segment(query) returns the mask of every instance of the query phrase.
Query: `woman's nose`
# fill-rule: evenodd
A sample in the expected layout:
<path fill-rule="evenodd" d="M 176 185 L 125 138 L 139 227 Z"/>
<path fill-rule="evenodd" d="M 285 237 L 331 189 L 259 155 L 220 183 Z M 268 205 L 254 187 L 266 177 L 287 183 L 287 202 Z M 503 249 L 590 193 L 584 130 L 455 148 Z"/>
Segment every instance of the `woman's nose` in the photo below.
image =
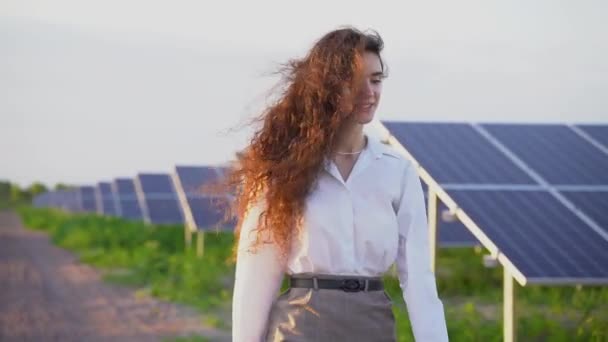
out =
<path fill-rule="evenodd" d="M 374 93 L 373 90 L 372 84 L 368 81 L 365 81 L 361 90 L 361 94 L 365 96 L 373 96 Z"/>

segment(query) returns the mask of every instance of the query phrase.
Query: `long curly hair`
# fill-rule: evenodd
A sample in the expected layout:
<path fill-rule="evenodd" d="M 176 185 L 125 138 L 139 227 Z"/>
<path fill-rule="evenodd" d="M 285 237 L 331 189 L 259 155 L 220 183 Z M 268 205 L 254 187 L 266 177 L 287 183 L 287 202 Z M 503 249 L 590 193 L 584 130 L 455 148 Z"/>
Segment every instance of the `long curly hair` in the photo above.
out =
<path fill-rule="evenodd" d="M 288 256 L 291 238 L 299 231 L 307 197 L 315 185 L 318 175 L 322 169 L 325 158 L 329 156 L 336 142 L 336 135 L 352 113 L 354 96 L 357 92 L 362 68 L 362 56 L 364 52 L 374 52 L 379 58 L 383 47 L 383 41 L 377 32 L 363 32 L 351 27 L 346 27 L 329 32 L 316 42 L 304 58 L 289 60 L 279 71 L 282 77 L 279 97 L 253 121 L 262 123 L 251 139 L 247 148 L 237 154 L 237 160 L 225 175 L 217 191 L 233 194 L 234 198 L 227 208 L 225 220 L 236 218 L 236 239 L 237 243 L 244 217 L 253 203 L 263 198 L 266 204 L 259 218 L 255 243 L 250 248 L 255 250 L 259 245 L 270 242 L 261 236 L 270 236 L 281 252 L 282 257 Z M 383 71 L 386 67 L 380 58 Z"/>

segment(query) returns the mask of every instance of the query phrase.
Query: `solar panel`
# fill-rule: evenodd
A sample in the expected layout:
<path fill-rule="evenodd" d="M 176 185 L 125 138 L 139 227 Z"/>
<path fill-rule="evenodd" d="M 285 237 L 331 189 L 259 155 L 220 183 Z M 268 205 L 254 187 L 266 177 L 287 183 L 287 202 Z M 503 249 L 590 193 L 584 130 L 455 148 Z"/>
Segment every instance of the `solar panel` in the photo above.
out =
<path fill-rule="evenodd" d="M 389 129 L 392 135 L 403 144 L 439 183 L 474 184 L 536 184 L 533 180 L 521 170 L 513 167 L 513 163 L 494 147 L 487 143 L 486 139 L 477 132 L 468 124 L 418 123 L 384 122 L 385 126 Z M 503 172 L 496 172 L 496 170 L 503 170 Z"/>
<path fill-rule="evenodd" d="M 562 191 L 561 193 L 576 205 L 577 208 L 589 216 L 596 222 L 608 233 L 608 191 L 597 190 L 595 191 Z M 608 251 L 606 251 L 607 255 Z"/>
<path fill-rule="evenodd" d="M 96 201 L 97 213 L 101 215 L 113 216 L 117 216 L 116 202 L 109 182 L 98 182 L 96 189 Z"/>
<path fill-rule="evenodd" d="M 215 180 L 223 175 L 223 170 L 217 167 L 191 166 L 177 166 L 173 176 L 176 189 L 180 197 L 180 201 L 186 217 L 186 221 L 191 230 L 209 230 L 217 229 L 230 230 L 234 228 L 234 222 L 229 222 L 220 227 L 217 225 L 223 220 L 223 213 L 217 204 L 223 197 L 212 194 L 205 194 L 203 191 L 203 185 Z"/>
<path fill-rule="evenodd" d="M 141 190 L 145 193 L 150 194 L 174 194 L 174 189 L 170 178 L 168 174 L 138 174 L 137 178 L 141 186 Z"/>
<path fill-rule="evenodd" d="M 48 192 L 44 192 L 46 193 L 41 193 L 35 196 L 34 197 L 32 200 L 32 205 L 35 207 L 41 208 L 46 206 L 46 201 L 48 197 Z"/>
<path fill-rule="evenodd" d="M 142 220 L 142 215 L 140 205 L 136 193 L 134 182 L 132 179 L 126 178 L 117 178 L 112 184 L 112 191 L 117 201 L 117 214 L 124 219 L 133 220 Z"/>
<path fill-rule="evenodd" d="M 149 218 L 149 222 L 155 224 L 178 224 L 183 222 L 180 210 L 177 205 L 177 201 L 174 199 L 167 199 L 157 198 L 151 199 L 147 198 L 146 202 Z"/>
<path fill-rule="evenodd" d="M 94 213 L 96 210 L 95 188 L 92 186 L 81 186 L 77 188 L 78 206 L 81 211 Z"/>
<path fill-rule="evenodd" d="M 438 243 L 440 247 L 470 247 L 479 245 L 478 241 L 470 231 L 461 223 L 456 220 L 452 222 L 446 220 L 442 218 L 442 213 L 447 211 L 447 207 L 442 203 L 439 204 L 438 237 Z"/>
<path fill-rule="evenodd" d="M 183 223 L 183 217 L 172 182 L 169 175 L 165 174 L 137 174 L 135 186 L 142 211 L 142 216 L 146 222 L 154 224 L 178 224 Z"/>
<path fill-rule="evenodd" d="M 500 155 L 494 147 L 488 145 L 483 137 L 466 124 L 384 122 L 384 124 L 399 141 L 407 147 L 409 152 L 439 181 L 450 184 L 466 182 L 471 183 L 478 182 L 484 184 L 510 184 L 510 182 L 519 182 L 523 184 L 530 184 L 535 182 L 523 172 L 517 171 L 501 174 L 495 172 L 495 168 L 512 168 L 512 163 L 505 157 Z M 440 219 L 438 221 L 438 244 L 442 247 L 457 247 L 472 246 L 480 244 L 477 240 L 461 222 L 447 222 L 441 219 L 441 213 L 446 209 L 445 205 L 440 203 L 439 208 Z M 424 193 L 428 190 L 423 182 Z"/>
<path fill-rule="evenodd" d="M 79 210 L 78 197 L 78 193 L 74 190 L 56 190 L 51 192 L 50 191 L 51 198 L 52 204 L 53 202 L 53 207 L 59 208 L 71 212 L 75 212 Z"/>
<path fill-rule="evenodd" d="M 475 191 L 453 190 L 448 192 L 457 203 L 464 210 L 492 241 L 496 242 L 502 253 L 507 256 L 514 266 L 524 274 L 529 282 L 545 282 L 580 283 L 582 278 L 588 283 L 608 281 L 608 242 L 591 231 L 584 222 L 546 191 L 499 191 L 483 190 Z"/>
<path fill-rule="evenodd" d="M 508 148 L 549 183 L 556 185 L 608 185 L 608 156 L 587 141 L 567 126 L 553 124 L 549 125 L 497 124 L 484 124 L 483 127 L 493 136 Z"/>
<path fill-rule="evenodd" d="M 223 213 L 217 206 L 213 198 L 197 198 L 189 197 L 188 202 L 190 206 L 197 229 L 204 230 L 211 230 L 218 228 L 229 230 L 234 227 L 228 225 L 221 227 L 217 227 L 223 218 Z"/>
<path fill-rule="evenodd" d="M 608 156 L 599 144 L 586 137 L 574 128 L 564 125 L 485 124 L 480 125 L 458 124 L 399 123 L 393 122 L 385 125 L 404 147 L 439 184 L 481 231 L 474 230 L 485 244 L 514 266 L 528 282 L 545 283 L 604 283 L 608 282 L 608 176 Z M 598 131 L 584 127 L 597 141 Z M 440 229 L 440 238 L 446 234 Z"/>
<path fill-rule="evenodd" d="M 438 207 L 438 227 L 437 225 L 438 233 L 438 245 L 445 248 L 456 247 L 470 247 L 479 245 L 479 241 L 474 236 L 465 226 L 456 219 L 452 221 L 444 219 L 443 213 L 448 211 L 448 208 L 443 203 L 439 202 Z M 422 184 L 425 195 L 425 204 L 428 211 L 428 188 L 424 182 Z"/>
<path fill-rule="evenodd" d="M 219 171 L 212 167 L 181 166 L 176 166 L 176 173 L 179 178 L 181 186 L 186 193 L 192 195 L 202 195 L 202 186 L 206 183 L 214 181 L 220 176 Z"/>
<path fill-rule="evenodd" d="M 38 195 L 34 197 L 32 202 L 34 207 L 43 208 L 51 207 L 52 206 L 51 197 L 51 192 L 46 192 Z"/>
<path fill-rule="evenodd" d="M 578 125 L 576 126 L 582 130 L 590 136 L 596 141 L 603 145 L 604 147 L 608 148 L 608 125 Z"/>

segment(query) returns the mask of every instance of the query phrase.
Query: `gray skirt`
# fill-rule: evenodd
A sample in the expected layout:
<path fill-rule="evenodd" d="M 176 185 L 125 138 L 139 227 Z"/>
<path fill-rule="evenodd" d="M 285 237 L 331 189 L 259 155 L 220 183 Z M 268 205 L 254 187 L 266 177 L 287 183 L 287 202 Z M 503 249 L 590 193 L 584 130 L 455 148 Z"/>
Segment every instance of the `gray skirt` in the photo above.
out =
<path fill-rule="evenodd" d="M 268 323 L 266 342 L 298 341 L 339 342 L 343 341 L 388 342 L 396 341 L 395 322 L 392 310 L 392 302 L 384 290 L 374 291 L 346 292 L 341 290 L 327 289 L 291 288 L 278 297 L 271 308 Z M 345 277 L 333 276 L 318 276 L 324 278 L 339 279 Z"/>

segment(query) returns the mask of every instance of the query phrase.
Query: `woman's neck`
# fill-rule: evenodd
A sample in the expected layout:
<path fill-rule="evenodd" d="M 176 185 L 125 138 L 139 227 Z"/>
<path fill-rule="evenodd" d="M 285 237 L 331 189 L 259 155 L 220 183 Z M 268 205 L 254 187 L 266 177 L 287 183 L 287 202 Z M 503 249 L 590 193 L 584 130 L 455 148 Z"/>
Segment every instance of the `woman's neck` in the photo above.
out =
<path fill-rule="evenodd" d="M 359 124 L 349 125 L 344 127 L 338 135 L 333 152 L 336 154 L 346 154 L 355 153 L 360 151 L 364 149 L 366 144 L 366 140 L 365 136 L 363 132 L 363 125 Z"/>

